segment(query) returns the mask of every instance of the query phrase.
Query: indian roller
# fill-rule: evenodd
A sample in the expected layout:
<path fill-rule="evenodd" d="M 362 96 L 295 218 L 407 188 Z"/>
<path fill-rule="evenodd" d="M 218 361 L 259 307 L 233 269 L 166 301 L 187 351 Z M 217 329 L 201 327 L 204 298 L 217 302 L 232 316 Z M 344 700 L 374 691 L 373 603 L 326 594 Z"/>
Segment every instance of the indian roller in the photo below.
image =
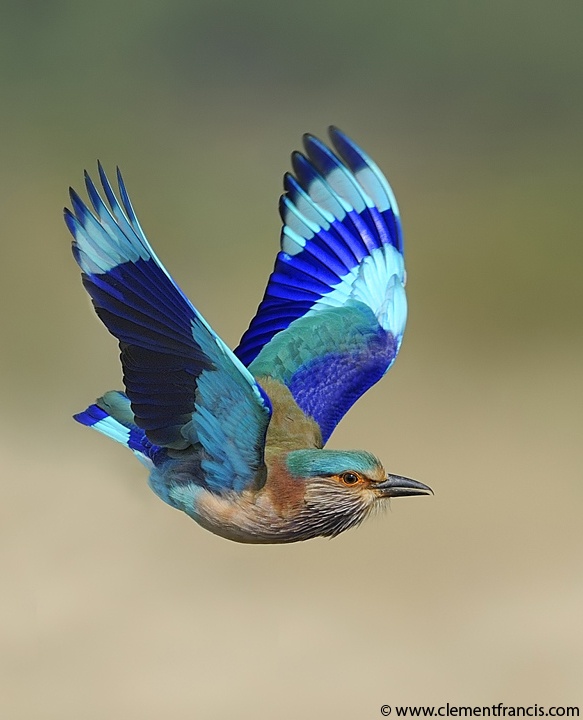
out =
<path fill-rule="evenodd" d="M 150 487 L 164 502 L 186 513 L 205 529 L 225 538 L 244 543 L 287 543 L 323 536 L 332 537 L 361 523 L 374 509 L 387 504 L 388 498 L 432 493 L 424 483 L 386 472 L 379 460 L 369 452 L 323 449 L 333 430 L 354 402 L 391 368 L 401 345 L 407 314 L 402 228 L 395 196 L 377 165 L 343 131 L 330 127 L 331 148 L 312 135 L 304 135 L 305 151 L 292 153 L 293 174 L 287 172 L 279 208 L 282 219 L 281 248 L 258 310 L 235 351 L 230 350 L 178 287 L 151 248 L 135 213 L 118 168 L 118 196 L 99 163 L 102 196 L 86 172 L 85 183 L 92 211 L 71 188 L 72 210 L 63 211 L 84 285 L 103 324 L 119 341 L 125 391 L 108 391 L 74 419 L 127 446 L 148 469 Z"/>

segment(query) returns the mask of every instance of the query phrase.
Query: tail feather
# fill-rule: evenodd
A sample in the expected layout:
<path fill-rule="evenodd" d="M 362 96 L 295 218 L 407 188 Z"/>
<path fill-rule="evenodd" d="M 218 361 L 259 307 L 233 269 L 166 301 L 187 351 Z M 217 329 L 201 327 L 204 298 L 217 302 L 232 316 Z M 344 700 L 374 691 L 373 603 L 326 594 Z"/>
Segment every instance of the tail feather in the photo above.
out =
<path fill-rule="evenodd" d="M 107 393 L 84 411 L 74 415 L 74 419 L 81 424 L 93 428 L 130 449 L 143 464 L 150 468 L 157 465 L 166 458 L 166 450 L 150 442 L 146 436 L 145 432 L 134 424 L 129 400 L 122 392 L 112 391 Z"/>

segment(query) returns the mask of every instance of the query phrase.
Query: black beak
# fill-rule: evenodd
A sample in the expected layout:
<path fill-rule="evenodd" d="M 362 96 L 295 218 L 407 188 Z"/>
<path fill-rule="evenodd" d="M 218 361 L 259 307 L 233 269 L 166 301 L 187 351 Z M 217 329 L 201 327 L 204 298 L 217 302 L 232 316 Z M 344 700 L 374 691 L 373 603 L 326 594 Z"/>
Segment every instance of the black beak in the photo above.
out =
<path fill-rule="evenodd" d="M 396 475 L 389 474 L 386 480 L 374 485 L 375 489 L 380 490 L 382 497 L 397 497 L 433 494 L 432 489 L 426 485 L 418 481 Z"/>

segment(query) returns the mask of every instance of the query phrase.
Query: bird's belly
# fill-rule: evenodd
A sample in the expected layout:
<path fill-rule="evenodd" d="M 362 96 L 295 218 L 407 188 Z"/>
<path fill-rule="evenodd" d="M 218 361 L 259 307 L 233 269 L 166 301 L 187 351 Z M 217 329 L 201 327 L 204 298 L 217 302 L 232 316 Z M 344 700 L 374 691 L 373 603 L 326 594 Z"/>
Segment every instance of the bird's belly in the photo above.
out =
<path fill-rule="evenodd" d="M 188 513 L 199 525 L 217 535 L 236 542 L 254 544 L 265 544 L 288 543 L 306 539 L 303 537 L 297 537 L 291 520 L 277 513 L 261 494 L 245 493 L 233 497 L 229 494 L 219 495 L 203 490 L 195 501 L 192 511 Z"/>

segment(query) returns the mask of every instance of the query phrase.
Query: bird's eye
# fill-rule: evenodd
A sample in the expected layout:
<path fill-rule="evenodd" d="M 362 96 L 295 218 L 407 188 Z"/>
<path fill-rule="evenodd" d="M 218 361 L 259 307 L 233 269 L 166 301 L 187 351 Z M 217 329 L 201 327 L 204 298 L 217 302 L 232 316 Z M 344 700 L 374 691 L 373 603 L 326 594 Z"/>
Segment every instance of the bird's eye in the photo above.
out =
<path fill-rule="evenodd" d="M 341 478 L 344 483 L 348 485 L 352 485 L 358 482 L 360 478 L 359 477 L 356 473 L 352 472 L 346 472 L 341 475 Z"/>

